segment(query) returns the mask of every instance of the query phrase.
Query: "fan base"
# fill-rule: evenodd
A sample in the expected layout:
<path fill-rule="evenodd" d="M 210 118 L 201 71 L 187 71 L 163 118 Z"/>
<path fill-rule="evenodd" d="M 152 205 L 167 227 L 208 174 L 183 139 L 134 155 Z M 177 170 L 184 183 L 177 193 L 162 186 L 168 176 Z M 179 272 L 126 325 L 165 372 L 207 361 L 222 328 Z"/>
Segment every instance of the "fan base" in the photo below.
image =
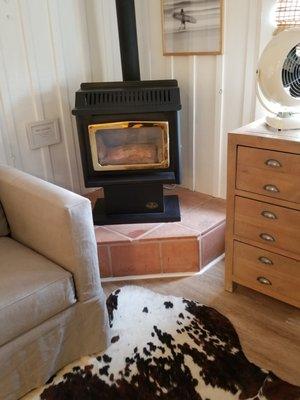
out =
<path fill-rule="evenodd" d="M 266 122 L 269 126 L 278 130 L 300 130 L 300 114 L 296 114 L 291 116 L 282 118 L 283 117 L 273 116 L 274 117 L 268 116 L 266 118 Z"/>

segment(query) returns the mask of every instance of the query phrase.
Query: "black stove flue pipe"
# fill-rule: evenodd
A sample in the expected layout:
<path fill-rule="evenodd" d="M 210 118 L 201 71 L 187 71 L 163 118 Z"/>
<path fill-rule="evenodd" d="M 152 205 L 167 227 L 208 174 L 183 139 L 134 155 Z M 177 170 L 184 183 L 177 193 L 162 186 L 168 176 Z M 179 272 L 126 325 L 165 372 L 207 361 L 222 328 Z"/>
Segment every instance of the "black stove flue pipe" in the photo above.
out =
<path fill-rule="evenodd" d="M 123 79 L 125 81 L 140 81 L 140 71 L 139 62 L 138 45 L 136 25 L 135 8 L 134 0 L 115 0 L 116 4 L 119 38 L 120 50 L 122 67 Z"/>

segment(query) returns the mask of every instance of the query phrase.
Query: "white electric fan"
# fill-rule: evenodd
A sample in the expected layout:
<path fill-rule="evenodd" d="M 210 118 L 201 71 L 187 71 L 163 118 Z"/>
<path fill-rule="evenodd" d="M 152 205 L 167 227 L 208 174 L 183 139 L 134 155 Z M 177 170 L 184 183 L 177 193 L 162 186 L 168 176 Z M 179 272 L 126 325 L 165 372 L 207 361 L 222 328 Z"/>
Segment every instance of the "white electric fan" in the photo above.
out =
<path fill-rule="evenodd" d="M 293 28 L 281 32 L 275 35 L 268 44 L 261 55 L 257 72 L 257 94 L 262 105 L 272 114 L 266 117 L 266 123 L 270 126 L 276 129 L 281 130 L 300 129 L 300 28 Z"/>

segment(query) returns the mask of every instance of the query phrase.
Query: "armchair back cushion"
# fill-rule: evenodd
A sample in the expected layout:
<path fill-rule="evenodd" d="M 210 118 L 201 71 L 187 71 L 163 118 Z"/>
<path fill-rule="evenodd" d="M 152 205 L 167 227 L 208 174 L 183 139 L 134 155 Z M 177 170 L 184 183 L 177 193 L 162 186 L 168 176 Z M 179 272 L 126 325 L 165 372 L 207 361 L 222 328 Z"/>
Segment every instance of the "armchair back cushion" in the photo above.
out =
<path fill-rule="evenodd" d="M 9 229 L 5 214 L 3 208 L 0 202 L 0 237 L 3 236 L 7 236 L 9 233 Z"/>

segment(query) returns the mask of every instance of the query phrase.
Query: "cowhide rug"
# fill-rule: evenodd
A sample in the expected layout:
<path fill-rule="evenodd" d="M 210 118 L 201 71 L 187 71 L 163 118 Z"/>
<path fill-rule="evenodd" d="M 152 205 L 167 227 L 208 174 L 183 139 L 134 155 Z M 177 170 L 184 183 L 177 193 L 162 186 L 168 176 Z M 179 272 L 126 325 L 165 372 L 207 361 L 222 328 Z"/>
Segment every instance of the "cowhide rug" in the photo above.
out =
<path fill-rule="evenodd" d="M 212 308 L 187 299 L 161 295 L 139 287 L 127 286 L 112 293 L 107 300 L 112 335 L 111 344 L 105 352 L 88 357 L 84 357 L 61 370 L 48 384 L 26 396 L 26 400 L 151 400 L 155 399 L 168 400 L 251 400 L 293 400 L 300 399 L 300 387 L 293 386 L 279 379 L 272 373 L 262 369 L 247 360 L 243 352 L 236 332 L 229 320 Z"/>

